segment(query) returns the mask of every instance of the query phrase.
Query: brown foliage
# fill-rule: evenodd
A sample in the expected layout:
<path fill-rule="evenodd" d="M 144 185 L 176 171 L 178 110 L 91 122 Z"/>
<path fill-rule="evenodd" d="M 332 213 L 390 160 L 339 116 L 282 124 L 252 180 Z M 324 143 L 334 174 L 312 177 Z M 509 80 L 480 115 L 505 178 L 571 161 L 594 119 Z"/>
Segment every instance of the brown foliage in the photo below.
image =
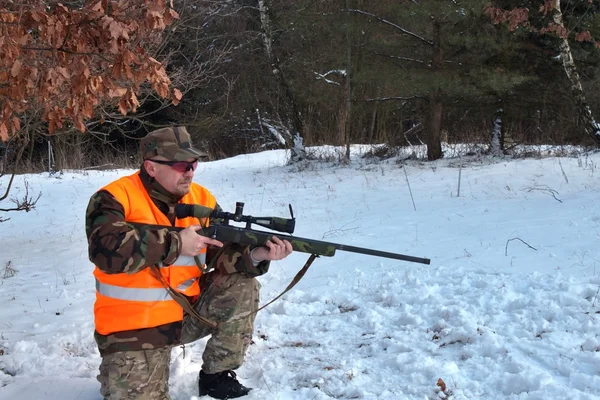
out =
<path fill-rule="evenodd" d="M 159 43 L 162 31 L 179 17 L 172 7 L 172 0 L 86 0 L 71 9 L 55 0 L 22 0 L 18 2 L 2 2 L 0 9 L 0 47 L 3 53 L 0 59 L 0 140 L 5 141 L 20 129 L 20 115 L 31 109 L 41 108 L 50 133 L 63 127 L 67 120 L 83 133 L 86 129 L 84 121 L 92 117 L 96 108 L 103 102 L 114 101 L 122 114 L 136 110 L 139 104 L 136 94 L 147 81 L 159 96 L 170 99 L 176 105 L 183 96 L 179 90 L 170 88 L 171 82 L 162 64 L 148 54 L 148 49 Z"/>
<path fill-rule="evenodd" d="M 549 23 L 547 26 L 540 29 L 540 33 L 544 34 L 547 33 L 553 33 L 558 37 L 563 39 L 568 37 L 569 32 L 568 31 L 565 27 L 554 23 Z"/>
<path fill-rule="evenodd" d="M 485 9 L 485 13 L 487 13 L 494 24 L 508 23 L 510 31 L 515 31 L 517 27 L 522 26 L 529 27 L 529 10 L 526 8 L 516 8 L 509 10 L 504 10 L 494 6 L 492 4 L 488 4 Z"/>
<path fill-rule="evenodd" d="M 490 18 L 494 24 L 508 24 L 510 30 L 513 31 L 520 26 L 524 27 L 534 32 L 539 32 L 542 34 L 553 34 L 558 37 L 563 39 L 568 37 L 569 31 L 563 26 L 551 22 L 538 30 L 529 23 L 529 9 L 525 8 L 516 8 L 509 10 L 504 10 L 495 6 L 491 2 L 485 7 L 485 12 Z M 575 39 L 581 42 L 592 42 L 596 47 L 600 48 L 599 43 L 595 42 L 589 31 L 585 31 L 576 34 Z M 539 12 L 546 16 L 555 10 L 555 3 L 551 0 L 544 0 L 543 4 L 539 8 Z"/>

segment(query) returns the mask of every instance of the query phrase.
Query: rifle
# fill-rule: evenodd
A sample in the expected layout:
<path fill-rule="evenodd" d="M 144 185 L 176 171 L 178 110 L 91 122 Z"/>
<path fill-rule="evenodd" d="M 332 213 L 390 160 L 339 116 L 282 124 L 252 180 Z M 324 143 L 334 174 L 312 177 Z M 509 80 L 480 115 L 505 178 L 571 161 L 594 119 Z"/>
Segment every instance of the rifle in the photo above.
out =
<path fill-rule="evenodd" d="M 291 205 L 289 205 L 291 218 L 271 217 L 255 217 L 243 214 L 244 203 L 237 201 L 234 213 L 215 210 L 211 208 L 194 204 L 177 204 L 174 209 L 176 217 L 180 219 L 191 217 L 197 218 L 201 221 L 210 220 L 210 225 L 204 226 L 196 233 L 224 242 L 229 242 L 253 246 L 262 246 L 275 235 L 270 232 L 253 229 L 252 224 L 290 235 L 276 235 L 280 239 L 289 241 L 295 251 L 312 254 L 305 264 L 282 293 L 255 311 L 256 313 L 274 302 L 294 287 L 304 275 L 316 257 L 321 256 L 331 257 L 335 255 L 336 250 L 345 251 L 424 264 L 430 264 L 430 259 L 346 245 L 291 236 L 295 228 L 295 220 Z M 151 266 L 153 273 L 169 293 L 182 307 L 186 311 L 215 329 L 217 324 L 199 315 L 186 298 L 169 286 L 160 273 L 157 266 Z M 230 221 L 246 223 L 246 227 L 241 227 L 230 225 Z M 135 226 L 158 227 L 148 224 L 131 223 Z M 204 268 L 199 259 L 194 257 L 199 268 Z M 169 227 L 169 229 L 180 231 L 185 228 L 175 227 Z"/>
<path fill-rule="evenodd" d="M 253 229 L 252 224 L 290 235 L 274 235 L 283 240 L 287 240 L 291 243 L 293 250 L 318 256 L 334 256 L 337 250 L 424 264 L 430 264 L 430 259 L 395 253 L 388 252 L 305 238 L 292 236 L 295 228 L 295 220 L 291 205 L 289 205 L 291 218 L 273 217 L 255 217 L 243 214 L 244 203 L 237 201 L 235 213 L 216 211 L 210 208 L 193 204 L 176 204 L 175 209 L 176 218 L 194 217 L 202 220 L 206 218 L 211 219 L 211 224 L 197 232 L 200 234 L 224 242 L 238 243 L 242 245 L 261 246 L 271 239 L 274 234 L 269 232 Z M 246 223 L 246 227 L 241 227 L 230 225 L 230 221 Z"/>

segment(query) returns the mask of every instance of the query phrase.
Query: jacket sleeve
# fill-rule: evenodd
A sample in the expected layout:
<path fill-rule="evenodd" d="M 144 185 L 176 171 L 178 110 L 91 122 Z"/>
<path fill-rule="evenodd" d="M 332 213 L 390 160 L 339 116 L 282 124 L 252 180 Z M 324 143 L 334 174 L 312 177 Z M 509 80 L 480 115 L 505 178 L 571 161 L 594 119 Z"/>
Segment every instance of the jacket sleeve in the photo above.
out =
<path fill-rule="evenodd" d="M 89 260 L 105 273 L 136 273 L 149 265 L 158 263 L 171 264 L 177 259 L 181 250 L 181 241 L 178 232 L 171 232 L 166 228 L 155 229 L 134 227 L 125 221 L 124 208 L 109 191 L 100 190 L 91 197 L 86 213 L 86 233 L 88 241 Z"/>

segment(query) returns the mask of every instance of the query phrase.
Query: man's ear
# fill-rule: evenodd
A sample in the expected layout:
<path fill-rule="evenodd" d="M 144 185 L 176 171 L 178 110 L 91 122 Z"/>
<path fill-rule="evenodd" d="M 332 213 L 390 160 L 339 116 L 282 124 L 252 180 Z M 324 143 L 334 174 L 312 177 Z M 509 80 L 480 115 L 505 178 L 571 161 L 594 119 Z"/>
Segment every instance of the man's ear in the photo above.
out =
<path fill-rule="evenodd" d="M 149 176 L 154 178 L 156 175 L 156 165 L 148 160 L 144 160 L 144 167 Z"/>

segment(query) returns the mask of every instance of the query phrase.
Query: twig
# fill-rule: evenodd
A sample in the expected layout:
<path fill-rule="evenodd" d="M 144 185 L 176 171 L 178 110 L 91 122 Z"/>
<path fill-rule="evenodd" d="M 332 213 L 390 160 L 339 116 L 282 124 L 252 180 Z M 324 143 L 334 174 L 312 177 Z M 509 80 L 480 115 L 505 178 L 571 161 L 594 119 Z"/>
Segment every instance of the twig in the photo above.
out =
<path fill-rule="evenodd" d="M 13 181 L 16 174 L 14 173 L 13 173 L 9 181 L 8 186 L 5 193 L 1 198 L 0 196 L 0 201 L 2 201 L 7 198 L 8 195 Z"/>
<path fill-rule="evenodd" d="M 11 261 L 9 260 L 6 264 L 2 271 L 2 279 L 6 279 L 15 276 L 18 271 L 13 265 Z"/>
<path fill-rule="evenodd" d="M 536 251 L 537 251 L 537 249 L 533 247 L 526 242 L 519 238 L 512 238 L 508 240 L 507 240 L 505 248 L 505 256 L 507 256 L 507 251 L 509 242 L 514 240 L 518 240 L 525 244 L 526 245 L 530 248 Z"/>
<path fill-rule="evenodd" d="M 15 211 L 24 211 L 28 212 L 34 209 L 38 200 L 39 200 L 42 192 L 38 193 L 38 197 L 34 200 L 32 196 L 29 195 L 29 186 L 27 181 L 25 181 L 25 194 L 22 199 L 12 199 L 13 203 L 15 203 L 17 207 L 7 208 L 0 208 L 0 211 L 4 212 Z M 0 199 L 1 202 L 8 194 L 8 189 L 6 195 Z M 1 222 L 6 220 L 0 220 Z"/>
<path fill-rule="evenodd" d="M 405 173 L 406 180 L 408 187 L 412 202 L 414 210 L 415 211 L 416 211 L 416 207 L 410 185 L 407 174 L 406 170 L 406 166 L 405 164 L 403 169 Z"/>
<path fill-rule="evenodd" d="M 540 185 L 542 186 L 528 187 L 527 187 L 522 190 L 525 190 L 529 192 L 531 192 L 535 190 L 546 192 L 548 193 L 558 201 L 562 204 L 562 200 L 559 199 L 555 196 L 559 193 L 556 190 L 552 189 L 545 185 Z"/>
<path fill-rule="evenodd" d="M 558 159 L 560 168 L 566 183 L 568 184 L 569 182 L 565 172 L 563 168 L 562 164 L 560 160 L 560 158 Z"/>
<path fill-rule="evenodd" d="M 83 170 L 100 170 L 117 169 L 118 167 L 113 163 L 106 163 L 104 164 L 91 166 L 83 168 Z"/>
<path fill-rule="evenodd" d="M 460 152 L 459 154 L 459 167 L 458 182 L 457 193 L 457 197 L 460 197 L 461 176 L 462 170 L 462 158 Z"/>

